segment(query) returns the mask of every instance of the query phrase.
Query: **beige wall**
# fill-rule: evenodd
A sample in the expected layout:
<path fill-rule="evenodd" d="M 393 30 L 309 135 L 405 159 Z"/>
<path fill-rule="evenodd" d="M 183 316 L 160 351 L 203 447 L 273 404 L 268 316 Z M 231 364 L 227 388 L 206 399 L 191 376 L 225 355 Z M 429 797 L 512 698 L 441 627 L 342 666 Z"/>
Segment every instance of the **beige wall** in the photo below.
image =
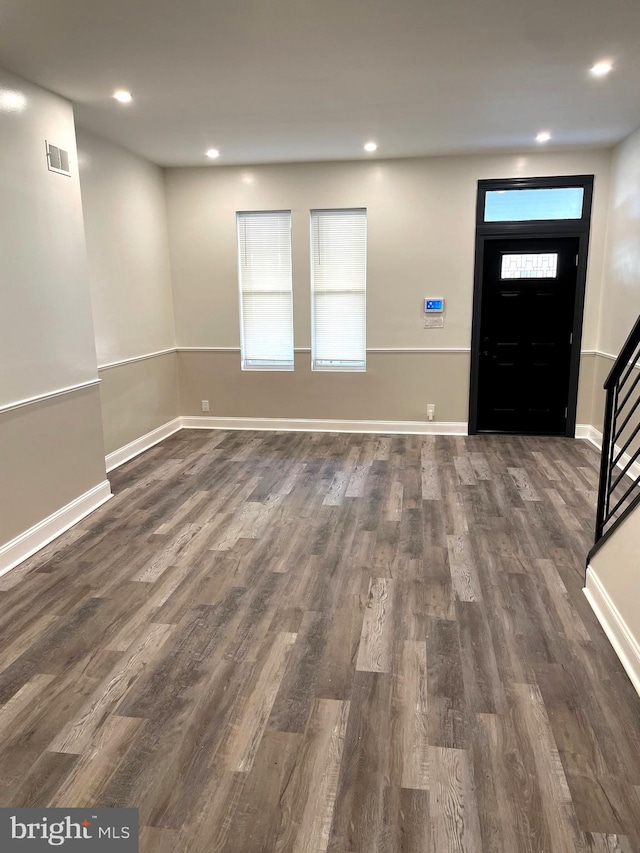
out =
<path fill-rule="evenodd" d="M 19 403 L 83 383 L 97 382 L 97 368 L 87 273 L 83 223 L 72 108 L 69 103 L 0 70 L 0 90 L 5 95 L 0 110 L 0 259 L 0 365 L 0 546 L 105 480 L 104 450 L 97 384 L 52 398 L 14 406 Z M 72 177 L 50 172 L 46 165 L 45 140 L 69 150 Z"/>
<path fill-rule="evenodd" d="M 640 507 L 636 507 L 634 511 L 605 543 L 592 560 L 590 567 L 604 588 L 610 600 L 635 642 L 636 648 L 640 645 L 640 609 L 638 605 L 640 598 Z M 635 669 L 636 677 L 640 677 L 640 660 L 629 654 L 628 659 L 631 664 L 631 670 Z M 614 622 L 613 628 L 617 630 L 618 635 L 625 635 Z M 627 640 L 625 652 L 631 644 Z M 587 588 L 591 585 L 588 577 Z"/>
<path fill-rule="evenodd" d="M 640 130 L 616 148 L 612 160 L 611 187 L 605 264 L 602 292 L 598 350 L 617 356 L 640 311 Z M 640 506 L 623 523 L 606 542 L 592 560 L 591 568 L 606 591 L 612 605 L 637 644 L 640 643 L 640 528 Z M 612 359 L 600 354 L 596 360 L 594 375 L 594 396 L 592 424 L 602 431 L 605 398 L 602 386 L 613 365 Z M 633 644 L 626 639 L 622 643 L 631 671 L 635 671 L 636 688 L 640 672 L 640 660 L 636 659 L 632 649 Z M 622 435 L 619 444 L 625 444 L 635 423 L 635 419 Z M 631 443 L 628 453 L 633 454 L 640 446 L 638 436 Z M 620 638 L 627 636 L 619 625 L 613 624 L 614 633 Z M 586 586 L 593 588 L 589 578 Z M 611 614 L 605 613 L 606 618 L 612 619 Z"/>
<path fill-rule="evenodd" d="M 177 356 L 174 351 L 160 356 L 141 360 L 100 371 L 102 408 L 105 438 L 105 452 L 109 454 L 174 419 L 180 415 L 179 406 Z"/>
<path fill-rule="evenodd" d="M 68 394 L 40 401 L 0 415 L 0 504 L 0 546 L 44 519 L 106 479 L 100 409 L 99 389 L 97 385 Z"/>
<path fill-rule="evenodd" d="M 549 154 L 473 156 L 348 163 L 303 164 L 241 168 L 210 167 L 166 170 L 166 185 L 178 347 L 239 347 L 235 211 L 257 209 L 292 209 L 295 347 L 310 347 L 309 260 L 309 208 L 363 206 L 368 209 L 368 345 L 369 349 L 469 350 L 471 333 L 476 189 L 478 179 L 535 175 L 596 174 L 583 349 L 595 349 L 608 203 L 610 151 L 584 150 Z M 425 357 L 369 353 L 367 374 L 352 375 L 348 380 L 349 395 L 342 393 L 348 382 L 337 373 L 317 377 L 308 370 L 309 354 L 300 354 L 295 361 L 299 375 L 287 379 L 276 373 L 249 374 L 238 370 L 239 355 L 181 358 L 184 414 L 211 395 L 211 414 L 256 410 L 256 390 L 274 416 L 308 417 L 307 411 L 320 411 L 326 398 L 326 418 L 370 417 L 371 409 L 385 409 L 390 419 L 402 420 L 409 411 L 412 419 L 425 420 L 427 403 L 438 398 L 437 420 L 467 420 L 468 380 L 459 352 L 438 363 L 450 381 L 443 383 L 441 372 L 425 368 Z M 447 301 L 444 330 L 423 329 L 422 299 L 428 295 L 444 296 Z M 384 394 L 393 386 L 387 406 L 368 395 Z M 581 398 L 591 395 L 591 377 Z"/>
<path fill-rule="evenodd" d="M 598 430 L 602 430 L 605 400 L 605 394 L 602 386 L 614 363 L 606 354 L 616 356 L 620 351 L 634 323 L 640 314 L 640 130 L 614 149 L 612 158 L 605 258 L 599 310 L 599 328 L 596 349 L 601 353 L 597 356 L 594 372 L 594 390 L 591 422 Z"/>
<path fill-rule="evenodd" d="M 114 451 L 178 416 L 177 358 L 175 352 L 133 362 L 127 360 L 175 348 L 175 333 L 163 171 L 153 164 L 83 130 L 78 130 L 78 142 L 89 273 L 101 386 L 102 411 L 106 454 Z"/>
<path fill-rule="evenodd" d="M 610 358 L 599 353 L 595 356 L 594 369 L 593 396 L 592 411 L 590 422 L 598 431 L 602 432 L 604 423 L 605 399 L 604 383 L 615 362 Z"/>
<path fill-rule="evenodd" d="M 269 374 L 259 371 L 240 371 L 240 352 L 179 352 L 181 407 L 182 415 L 201 415 L 201 401 L 206 398 L 210 403 L 210 414 L 224 417 L 425 421 L 427 401 L 435 403 L 437 420 L 451 422 L 466 422 L 469 374 L 469 353 L 369 353 L 366 373 L 334 373 L 310 371 L 310 353 L 295 353 L 295 371 Z M 453 384 L 460 388 L 460 393 L 452 395 L 449 390 Z"/>
<path fill-rule="evenodd" d="M 580 375 L 579 390 L 577 404 L 577 410 L 576 423 L 582 425 L 588 425 L 592 424 L 594 401 L 594 375 L 596 368 L 596 361 L 597 357 L 595 353 L 583 353 L 581 358 L 580 367 Z"/>
<path fill-rule="evenodd" d="M 88 288 L 85 245 L 72 109 L 69 103 L 0 70 L 0 88 L 24 99 L 23 108 L 12 110 L 0 108 L 0 259 L 0 288 L 2 300 L 0 315 L 0 406 L 96 378 L 96 359 Z M 45 150 L 45 139 L 69 151 L 72 173 L 71 178 L 48 171 Z"/>
<path fill-rule="evenodd" d="M 600 312 L 599 350 L 617 355 L 640 312 L 640 130 L 614 149 L 612 164 L 610 200 L 606 256 Z"/>
<path fill-rule="evenodd" d="M 295 371 L 276 373 L 265 383 L 262 371 L 241 371 L 239 352 L 180 351 L 179 356 L 179 378 L 182 416 L 200 416 L 202 400 L 209 400 L 212 415 L 223 417 L 425 421 L 426 403 L 436 404 L 436 419 L 441 422 L 466 422 L 468 414 L 469 353 L 423 352 L 369 353 L 366 373 L 328 373 L 311 371 L 309 352 L 295 353 Z M 578 401 L 577 424 L 592 424 L 593 386 L 596 355 L 584 354 L 581 361 L 581 387 Z M 461 393 L 451 394 L 451 386 L 457 387 Z"/>
<path fill-rule="evenodd" d="M 78 136 L 81 185 L 98 364 L 102 365 L 175 347 L 175 338 L 164 187 L 161 169 L 113 144 L 79 129 Z"/>

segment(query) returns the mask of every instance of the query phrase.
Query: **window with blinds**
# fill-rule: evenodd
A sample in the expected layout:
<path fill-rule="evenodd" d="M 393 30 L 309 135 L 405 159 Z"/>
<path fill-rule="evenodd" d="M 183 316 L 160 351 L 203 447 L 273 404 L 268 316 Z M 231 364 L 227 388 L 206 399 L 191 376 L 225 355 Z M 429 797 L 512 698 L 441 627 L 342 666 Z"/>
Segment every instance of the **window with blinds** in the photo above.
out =
<path fill-rule="evenodd" d="M 240 212 L 236 213 L 237 223 L 240 305 L 242 369 L 294 370 L 293 305 L 291 252 L 291 211 L 261 211 L 257 212 Z"/>
<path fill-rule="evenodd" d="M 365 209 L 311 210 L 312 341 L 312 369 L 317 370 L 366 370 L 366 267 L 367 215 Z"/>

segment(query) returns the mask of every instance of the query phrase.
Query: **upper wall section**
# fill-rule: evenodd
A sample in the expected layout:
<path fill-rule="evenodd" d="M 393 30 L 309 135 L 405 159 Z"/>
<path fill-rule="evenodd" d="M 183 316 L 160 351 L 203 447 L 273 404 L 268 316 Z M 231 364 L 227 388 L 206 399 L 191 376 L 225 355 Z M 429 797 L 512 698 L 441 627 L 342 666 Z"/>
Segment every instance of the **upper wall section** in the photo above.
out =
<path fill-rule="evenodd" d="M 0 299 L 2 306 L 0 319 L 0 406 L 95 379 L 97 375 L 85 247 L 72 106 L 67 102 L 0 70 L 0 202 L 0 259 Z M 69 152 L 71 177 L 48 171 L 45 139 Z"/>
<path fill-rule="evenodd" d="M 375 348 L 469 348 L 471 331 L 477 179 L 552 175 L 595 174 L 595 187 L 583 349 L 595 348 L 606 223 L 611 151 L 592 150 L 513 156 L 466 156 L 389 161 L 284 165 L 245 168 L 215 167 L 172 169 L 166 171 L 167 198 L 178 346 L 187 347 L 239 347 L 235 214 L 237 210 L 292 209 L 295 343 L 298 348 L 310 346 L 309 247 L 309 210 L 313 208 L 366 207 L 368 211 L 368 346 Z M 446 297 L 445 329 L 424 330 L 422 299 L 429 295 Z"/>
<path fill-rule="evenodd" d="M 86 237 L 98 363 L 102 365 L 175 347 L 175 338 L 164 187 L 161 169 L 113 144 L 78 129 L 78 142 Z"/>
<path fill-rule="evenodd" d="M 604 283 L 602 294 L 601 318 L 599 349 L 615 355 L 619 352 L 640 312 L 640 130 L 615 149 L 612 164 L 610 205 Z"/>

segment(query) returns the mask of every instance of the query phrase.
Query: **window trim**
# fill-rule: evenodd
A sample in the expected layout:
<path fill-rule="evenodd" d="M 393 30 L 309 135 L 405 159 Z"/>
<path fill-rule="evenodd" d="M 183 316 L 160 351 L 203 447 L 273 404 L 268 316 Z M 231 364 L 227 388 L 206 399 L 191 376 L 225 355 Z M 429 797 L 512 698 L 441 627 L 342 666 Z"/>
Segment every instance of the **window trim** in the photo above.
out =
<path fill-rule="evenodd" d="M 368 209 L 364 206 L 353 206 L 342 208 L 313 208 L 309 210 L 310 256 L 310 295 L 311 327 L 311 372 L 364 373 L 367 369 L 367 307 L 368 273 Z M 343 362 L 339 360 L 315 359 L 315 346 L 316 342 L 315 329 L 315 296 L 314 255 L 314 214 L 322 214 L 325 213 L 360 213 L 365 215 L 365 278 L 363 318 L 364 326 L 364 359 L 360 362 Z M 362 292 L 351 289 L 333 290 L 332 293 L 353 294 L 358 294 Z M 318 361 L 335 361 L 335 364 L 318 364 Z"/>
<path fill-rule="evenodd" d="M 288 209 L 268 210 L 236 210 L 237 277 L 239 307 L 240 345 L 241 371 L 274 372 L 290 372 L 295 370 L 295 326 L 293 280 L 293 243 L 291 234 L 292 230 L 292 211 Z M 258 360 L 246 359 L 245 353 L 244 306 L 242 282 L 241 242 L 239 225 L 242 217 L 248 217 L 253 215 L 288 215 L 289 219 L 290 238 L 289 246 L 291 269 L 291 288 L 286 290 L 274 290 L 264 291 L 265 294 L 290 294 L 291 308 L 292 360 L 284 362 L 275 360 L 265 361 L 261 363 L 250 363 Z"/>

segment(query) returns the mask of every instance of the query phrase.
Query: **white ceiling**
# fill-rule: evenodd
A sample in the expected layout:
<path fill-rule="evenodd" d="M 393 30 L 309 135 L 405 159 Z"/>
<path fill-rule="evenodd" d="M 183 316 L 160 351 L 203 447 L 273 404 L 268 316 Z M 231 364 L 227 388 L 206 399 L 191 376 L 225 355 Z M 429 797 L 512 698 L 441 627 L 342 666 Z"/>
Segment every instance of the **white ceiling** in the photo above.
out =
<path fill-rule="evenodd" d="M 380 158 L 528 147 L 542 128 L 553 132 L 552 145 L 609 145 L 621 140 L 640 125 L 640 0 L 155 0 L 0 0 L 0 66 L 74 101 L 78 123 L 162 165 L 210 164 L 203 152 L 211 146 L 221 149 L 219 164 L 275 162 L 362 158 L 364 141 L 376 139 Z M 616 70 L 605 80 L 594 80 L 587 72 L 593 61 L 613 58 Z M 131 89 L 135 102 L 124 107 L 109 97 L 116 88 Z"/>

